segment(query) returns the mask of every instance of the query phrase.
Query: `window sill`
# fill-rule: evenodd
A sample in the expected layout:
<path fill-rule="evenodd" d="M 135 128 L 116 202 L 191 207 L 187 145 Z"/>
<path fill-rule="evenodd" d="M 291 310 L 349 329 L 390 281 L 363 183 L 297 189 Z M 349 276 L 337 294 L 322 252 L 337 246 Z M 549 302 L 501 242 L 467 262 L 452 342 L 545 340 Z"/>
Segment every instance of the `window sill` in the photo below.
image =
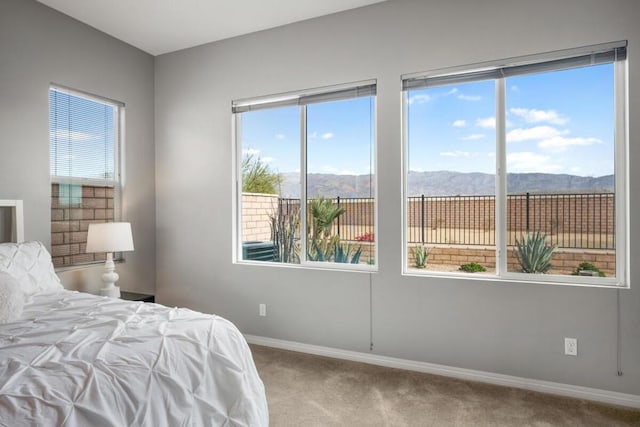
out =
<path fill-rule="evenodd" d="M 86 263 L 69 266 L 55 267 L 54 270 L 57 273 L 61 273 L 69 271 L 80 270 L 98 266 L 104 266 L 105 261 L 96 261 L 94 262 Z M 120 264 L 125 262 L 125 258 L 115 259 L 114 262 L 116 264 Z"/>
<path fill-rule="evenodd" d="M 629 289 L 628 282 L 626 283 L 614 278 L 604 279 L 595 277 L 586 279 L 582 277 L 582 283 L 576 283 L 573 279 L 581 276 L 538 275 L 536 274 L 512 273 L 501 276 L 493 274 L 454 272 L 441 272 L 433 271 L 423 272 L 406 269 L 402 272 L 402 276 L 421 278 L 430 278 L 493 282 L 507 284 L 521 284 L 566 286 L 588 288 Z M 528 276 L 545 276 L 544 280 L 536 280 L 536 278 Z"/>
<path fill-rule="evenodd" d="M 337 263 L 316 263 L 310 263 L 302 264 L 280 263 L 264 261 L 235 260 L 232 264 L 244 266 L 260 266 L 282 268 L 286 268 L 306 270 L 335 271 L 353 273 L 378 273 L 378 265 L 361 265 Z"/>

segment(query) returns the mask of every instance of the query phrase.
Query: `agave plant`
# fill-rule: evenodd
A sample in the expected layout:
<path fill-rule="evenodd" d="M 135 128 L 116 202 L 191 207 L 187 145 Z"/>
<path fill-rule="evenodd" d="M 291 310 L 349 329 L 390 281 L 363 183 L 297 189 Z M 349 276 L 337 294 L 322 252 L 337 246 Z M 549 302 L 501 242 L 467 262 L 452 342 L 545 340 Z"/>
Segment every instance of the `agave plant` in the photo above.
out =
<path fill-rule="evenodd" d="M 327 238 L 309 239 L 307 245 L 307 260 L 312 261 L 327 262 L 332 261 L 336 245 L 340 242 L 340 236 L 332 236 Z"/>
<path fill-rule="evenodd" d="M 521 271 L 525 273 L 546 273 L 552 266 L 550 262 L 554 251 L 556 248 L 556 244 L 547 245 L 547 236 L 538 231 L 532 234 L 526 233 L 520 242 L 516 237 L 516 257 L 521 267 Z"/>
<path fill-rule="evenodd" d="M 431 252 L 425 245 L 421 245 L 414 248 L 413 251 L 415 262 L 415 266 L 418 268 L 425 268 L 429 256 Z"/>
<path fill-rule="evenodd" d="M 359 262 L 362 251 L 362 247 L 360 246 L 355 250 L 352 255 L 353 248 L 350 244 L 346 243 L 334 242 L 334 262 L 339 263 L 345 263 L 358 264 Z"/>

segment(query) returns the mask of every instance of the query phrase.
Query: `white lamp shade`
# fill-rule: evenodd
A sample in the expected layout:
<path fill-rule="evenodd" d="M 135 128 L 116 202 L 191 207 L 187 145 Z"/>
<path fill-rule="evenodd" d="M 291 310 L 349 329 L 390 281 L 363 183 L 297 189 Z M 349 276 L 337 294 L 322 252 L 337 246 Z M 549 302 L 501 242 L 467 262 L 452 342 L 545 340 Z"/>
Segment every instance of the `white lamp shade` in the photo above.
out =
<path fill-rule="evenodd" d="M 86 249 L 86 253 L 107 252 L 133 251 L 134 247 L 130 222 L 115 222 L 113 223 L 97 223 L 89 225 Z"/>

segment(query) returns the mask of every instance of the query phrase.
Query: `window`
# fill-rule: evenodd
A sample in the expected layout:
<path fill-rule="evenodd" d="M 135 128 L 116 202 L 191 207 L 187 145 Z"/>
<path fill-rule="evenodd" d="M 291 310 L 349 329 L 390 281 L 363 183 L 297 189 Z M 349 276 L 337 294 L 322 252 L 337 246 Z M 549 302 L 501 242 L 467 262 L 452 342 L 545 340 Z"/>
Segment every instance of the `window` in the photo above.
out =
<path fill-rule="evenodd" d="M 236 124 L 237 190 L 237 248 L 236 257 L 237 261 L 295 264 L 354 269 L 368 269 L 375 265 L 376 245 L 375 239 L 376 221 L 374 130 L 375 126 L 375 84 L 366 83 L 263 99 L 233 102 L 233 110 Z"/>
<path fill-rule="evenodd" d="M 50 170 L 52 186 L 51 191 L 51 224 L 52 256 L 55 267 L 71 266 L 105 260 L 105 254 L 85 254 L 88 224 L 118 220 L 120 216 L 120 182 L 119 165 L 120 117 L 123 109 L 121 104 L 53 86 L 49 91 L 50 107 Z"/>
<path fill-rule="evenodd" d="M 627 286 L 626 213 L 626 42 L 622 42 L 512 60 L 505 65 L 488 64 L 448 73 L 414 76 L 403 79 L 404 97 L 405 139 L 405 271 L 410 273 L 467 274 L 532 281 Z"/>

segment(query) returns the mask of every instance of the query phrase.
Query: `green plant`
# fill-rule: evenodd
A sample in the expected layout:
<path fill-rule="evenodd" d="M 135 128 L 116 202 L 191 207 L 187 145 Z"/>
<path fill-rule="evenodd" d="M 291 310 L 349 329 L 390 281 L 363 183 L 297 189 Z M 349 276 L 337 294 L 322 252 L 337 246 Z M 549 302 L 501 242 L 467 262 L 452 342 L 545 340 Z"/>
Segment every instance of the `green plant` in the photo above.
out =
<path fill-rule="evenodd" d="M 478 272 L 485 272 L 486 268 L 483 266 L 475 262 L 470 262 L 472 263 L 462 264 L 459 268 L 460 272 L 461 271 L 473 273 Z"/>
<path fill-rule="evenodd" d="M 307 258 L 309 261 L 328 262 L 333 260 L 335 248 L 340 241 L 340 237 L 338 235 L 324 238 L 318 238 L 309 240 L 307 250 Z"/>
<path fill-rule="evenodd" d="M 525 273 L 546 273 L 552 266 L 550 262 L 554 251 L 556 247 L 555 243 L 551 245 L 547 244 L 547 237 L 539 231 L 532 234 L 528 233 L 522 237 L 520 242 L 516 237 L 516 257 L 521 267 L 521 271 Z"/>
<path fill-rule="evenodd" d="M 426 265 L 431 252 L 425 245 L 420 245 L 413 248 L 414 261 L 416 268 L 424 268 Z"/>
<path fill-rule="evenodd" d="M 268 164 L 264 163 L 260 157 L 255 157 L 251 154 L 243 156 L 242 165 L 242 191 L 251 193 L 274 194 L 278 193 L 278 189 L 282 181 L 282 177 L 277 173 L 271 170 Z"/>
<path fill-rule="evenodd" d="M 309 205 L 309 211 L 311 215 L 311 237 L 313 240 L 321 238 L 328 238 L 330 234 L 333 223 L 339 216 L 345 212 L 344 207 L 334 205 L 332 200 L 321 197 L 316 199 L 312 199 Z"/>
<path fill-rule="evenodd" d="M 333 223 L 338 217 L 344 213 L 345 209 L 340 206 L 334 205 L 332 200 L 322 197 L 310 200 L 308 211 L 310 215 L 308 231 L 307 250 L 307 257 L 310 261 L 331 262 L 350 262 L 355 263 L 359 262 L 361 247 L 352 256 L 356 258 L 356 262 L 352 262 L 351 249 L 349 245 L 345 246 L 340 242 L 340 236 L 331 234 Z"/>
<path fill-rule="evenodd" d="M 599 278 L 600 277 L 606 277 L 605 273 L 603 272 L 593 264 L 585 262 L 581 263 L 580 263 L 574 272 L 572 272 L 572 275 L 580 275 L 582 270 L 583 271 L 589 271 L 596 272 Z"/>
<path fill-rule="evenodd" d="M 296 237 L 297 232 L 299 229 L 299 212 L 292 212 L 284 213 L 280 212 L 278 215 L 270 216 L 271 236 L 274 246 L 274 261 L 286 263 L 299 263 L 299 246 Z"/>
<path fill-rule="evenodd" d="M 343 263 L 358 264 L 359 262 L 362 251 L 362 247 L 360 246 L 355 250 L 352 255 L 353 248 L 350 244 L 346 243 L 341 243 L 337 240 L 334 244 L 334 262 L 339 263 Z"/>

